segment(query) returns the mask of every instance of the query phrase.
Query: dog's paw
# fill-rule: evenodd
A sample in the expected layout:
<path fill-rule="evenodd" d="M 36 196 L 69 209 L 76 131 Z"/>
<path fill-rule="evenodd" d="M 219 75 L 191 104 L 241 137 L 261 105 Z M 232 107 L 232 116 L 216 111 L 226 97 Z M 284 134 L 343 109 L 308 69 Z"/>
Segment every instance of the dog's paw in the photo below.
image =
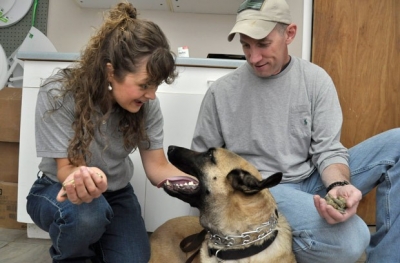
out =
<path fill-rule="evenodd" d="M 329 194 L 328 193 L 325 197 L 325 199 L 328 205 L 330 205 L 339 211 L 340 213 L 344 214 L 347 207 L 346 204 L 346 200 L 345 198 L 340 196 L 336 198 L 332 196 Z"/>

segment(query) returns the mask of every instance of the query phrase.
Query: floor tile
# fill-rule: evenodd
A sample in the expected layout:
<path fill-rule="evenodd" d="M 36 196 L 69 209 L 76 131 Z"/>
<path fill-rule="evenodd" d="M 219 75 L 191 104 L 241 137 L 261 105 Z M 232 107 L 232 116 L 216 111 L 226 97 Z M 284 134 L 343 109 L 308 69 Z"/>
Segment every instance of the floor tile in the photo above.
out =
<path fill-rule="evenodd" d="M 26 236 L 26 230 L 12 229 L 0 228 L 0 241 L 4 241 L 9 242 L 13 241 L 18 238 L 24 236 Z"/>
<path fill-rule="evenodd" d="M 4 241 L 0 241 L 0 249 L 8 244 L 8 242 Z"/>
<path fill-rule="evenodd" d="M 29 238 L 25 235 L 24 235 L 15 239 L 14 242 L 30 244 L 35 244 L 46 245 L 50 247 L 52 243 L 53 242 L 49 239 L 30 238 Z"/>
<path fill-rule="evenodd" d="M 0 228 L 0 262 L 13 263 L 51 263 L 52 261 L 49 254 L 49 248 L 51 245 L 51 240 L 47 239 L 28 238 L 25 230 L 8 229 Z M 365 254 L 355 263 L 364 263 L 366 259 Z M 370 227 L 371 234 L 375 232 L 375 226 Z"/>
<path fill-rule="evenodd" d="M 12 242 L 5 246 L 0 249 L 0 262 L 15 263 L 51 263 L 52 261 L 48 252 L 49 246 L 40 244 L 28 244 Z"/>

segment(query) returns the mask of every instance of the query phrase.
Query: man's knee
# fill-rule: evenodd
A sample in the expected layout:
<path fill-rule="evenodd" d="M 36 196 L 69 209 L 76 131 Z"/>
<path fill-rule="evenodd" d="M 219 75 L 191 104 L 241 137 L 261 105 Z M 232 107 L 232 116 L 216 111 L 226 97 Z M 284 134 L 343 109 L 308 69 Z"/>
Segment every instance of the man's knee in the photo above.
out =
<path fill-rule="evenodd" d="M 368 228 L 364 222 L 357 216 L 355 216 L 346 222 L 326 228 L 322 230 L 302 231 L 298 233 L 293 232 L 293 237 L 295 238 L 293 246 L 298 262 L 309 262 L 352 263 L 356 262 L 362 255 L 369 243 L 370 239 L 370 233 Z"/>

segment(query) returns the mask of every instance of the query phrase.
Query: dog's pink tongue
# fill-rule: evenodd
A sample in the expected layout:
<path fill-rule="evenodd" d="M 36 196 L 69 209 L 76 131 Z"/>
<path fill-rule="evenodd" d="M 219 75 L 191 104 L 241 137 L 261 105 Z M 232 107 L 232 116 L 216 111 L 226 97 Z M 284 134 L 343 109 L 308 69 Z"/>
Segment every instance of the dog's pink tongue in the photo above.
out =
<path fill-rule="evenodd" d="M 198 181 L 190 177 L 184 176 L 175 176 L 168 178 L 160 182 L 157 186 L 159 188 L 161 187 L 168 181 L 175 184 L 181 184 L 188 183 L 192 182 L 194 184 L 198 184 Z"/>

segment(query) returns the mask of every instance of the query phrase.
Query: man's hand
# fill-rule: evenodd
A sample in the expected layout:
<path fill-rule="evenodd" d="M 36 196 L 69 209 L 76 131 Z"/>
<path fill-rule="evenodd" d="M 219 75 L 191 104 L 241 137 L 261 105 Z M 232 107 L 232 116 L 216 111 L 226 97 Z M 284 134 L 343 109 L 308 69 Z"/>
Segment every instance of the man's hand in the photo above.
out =
<path fill-rule="evenodd" d="M 80 168 L 69 175 L 63 183 L 63 186 L 60 190 L 57 196 L 57 201 L 62 202 L 68 199 L 74 204 L 89 203 L 94 199 L 99 197 L 107 188 L 107 178 L 103 172 L 100 169 L 93 167 L 90 168 L 85 166 L 81 166 Z"/>
<path fill-rule="evenodd" d="M 351 217 L 356 214 L 358 205 L 362 198 L 362 193 L 356 188 L 352 185 L 346 185 L 344 186 L 336 187 L 332 189 L 329 193 L 331 196 L 336 197 L 340 196 L 346 199 L 346 204 L 347 208 L 344 214 L 340 212 L 330 205 L 328 205 L 325 199 L 317 195 L 314 196 L 314 203 L 317 210 L 321 217 L 325 219 L 329 224 L 334 224 L 346 221 Z"/>

